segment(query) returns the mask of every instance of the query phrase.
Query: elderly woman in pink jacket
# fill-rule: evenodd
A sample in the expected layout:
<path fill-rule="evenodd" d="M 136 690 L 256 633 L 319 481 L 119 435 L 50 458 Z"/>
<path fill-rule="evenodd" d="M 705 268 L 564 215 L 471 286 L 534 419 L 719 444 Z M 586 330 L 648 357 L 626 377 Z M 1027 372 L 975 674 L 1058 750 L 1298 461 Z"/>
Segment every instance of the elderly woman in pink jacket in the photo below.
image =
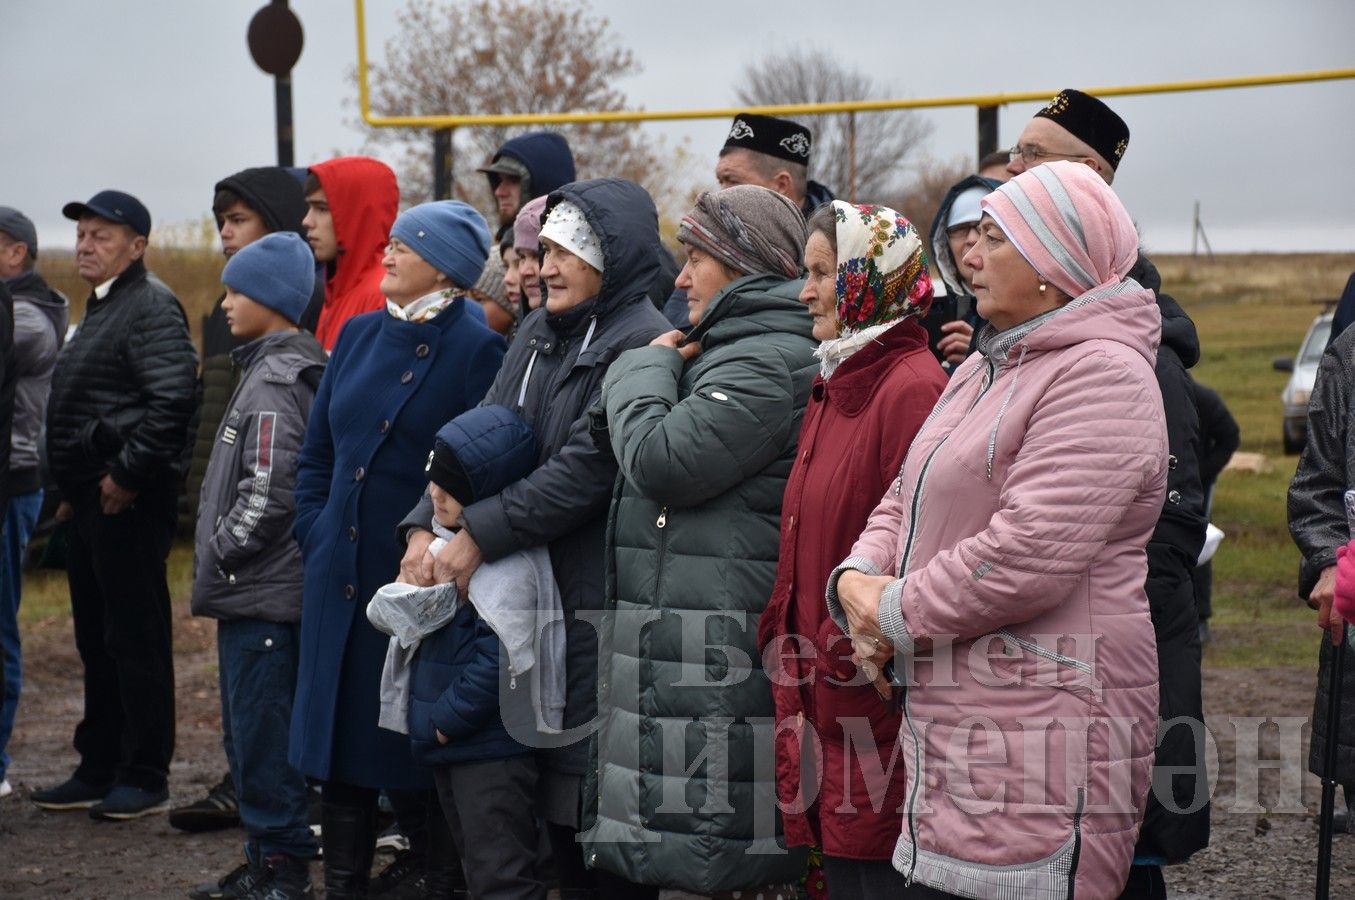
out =
<path fill-rule="evenodd" d="M 1157 655 L 1145 592 L 1146 548 L 1163 500 L 1169 458 L 1161 398 L 1153 370 L 1161 323 L 1152 293 L 1126 276 L 1138 253 L 1134 225 L 1116 196 L 1088 166 L 1057 161 L 1025 172 L 984 198 L 979 243 L 968 253 L 980 315 L 989 321 L 976 353 L 959 367 L 849 556 L 830 577 L 827 599 L 868 674 L 879 665 L 899 688 L 907 795 L 893 861 L 919 897 L 1115 898 L 1125 884 L 1147 797 L 1157 726 Z"/>

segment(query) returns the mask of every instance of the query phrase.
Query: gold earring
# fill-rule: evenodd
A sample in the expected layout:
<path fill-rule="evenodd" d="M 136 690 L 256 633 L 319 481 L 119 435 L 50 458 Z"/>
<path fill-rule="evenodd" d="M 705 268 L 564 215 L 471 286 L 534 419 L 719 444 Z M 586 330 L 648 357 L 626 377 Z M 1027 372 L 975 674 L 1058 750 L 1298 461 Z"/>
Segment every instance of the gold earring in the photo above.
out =
<path fill-rule="evenodd" d="M 1038 290 L 1042 295 L 1046 293 L 1048 285 L 1044 282 L 1040 282 Z"/>

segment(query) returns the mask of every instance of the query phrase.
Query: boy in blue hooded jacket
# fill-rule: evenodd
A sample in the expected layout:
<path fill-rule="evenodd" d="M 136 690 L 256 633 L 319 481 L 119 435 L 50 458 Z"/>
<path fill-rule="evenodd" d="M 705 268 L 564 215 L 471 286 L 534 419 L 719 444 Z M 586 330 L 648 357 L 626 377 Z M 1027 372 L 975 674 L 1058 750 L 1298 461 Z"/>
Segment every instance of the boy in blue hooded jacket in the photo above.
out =
<path fill-rule="evenodd" d="M 535 547 L 482 566 L 469 581 L 468 598 L 461 598 L 454 583 L 423 588 L 398 583 L 383 587 L 368 605 L 368 617 L 376 628 L 393 635 L 381 681 L 381 726 L 408 732 L 415 761 L 433 768 L 439 799 L 458 851 L 472 897 L 545 899 L 545 886 L 535 873 L 537 768 L 534 750 L 540 735 L 560 730 L 564 703 L 564 636 L 559 594 L 545 547 Z M 532 429 L 508 408 L 491 404 L 465 412 L 439 430 L 427 466 L 434 532 L 442 542 L 455 535 L 463 507 L 494 494 L 528 474 L 537 464 L 538 444 Z"/>

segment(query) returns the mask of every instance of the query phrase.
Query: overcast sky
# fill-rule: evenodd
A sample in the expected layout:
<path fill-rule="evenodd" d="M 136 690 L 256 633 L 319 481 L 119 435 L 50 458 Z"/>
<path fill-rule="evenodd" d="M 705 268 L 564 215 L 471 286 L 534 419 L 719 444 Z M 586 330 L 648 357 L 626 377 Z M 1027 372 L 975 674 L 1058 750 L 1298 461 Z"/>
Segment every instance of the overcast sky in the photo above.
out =
<path fill-rule="evenodd" d="M 595 0 L 591 8 L 610 18 L 621 41 L 635 52 L 645 69 L 623 85 L 632 101 L 651 109 L 728 106 L 744 62 L 774 49 L 809 44 L 828 48 L 846 63 L 875 75 L 897 96 L 925 97 L 1247 76 L 1355 66 L 1355 4 L 1346 0 L 1237 0 L 1225 4 L 1154 0 L 1099 4 L 1082 2 L 998 3 L 978 0 L 956 3 L 777 2 Z M 253 66 L 244 40 L 248 21 L 264 0 L 94 2 L 90 0 L 0 1 L 8 77 L 0 108 L 5 124 L 0 131 L 0 204 L 22 208 L 39 226 L 40 244 L 71 246 L 75 227 L 60 217 L 61 205 L 109 186 L 130 191 L 146 202 L 157 224 L 196 219 L 209 210 L 214 181 L 244 167 L 275 162 L 272 79 Z M 1115 98 L 1109 101 L 1131 126 L 1131 143 L 1115 183 L 1152 252 L 1189 249 L 1192 202 L 1198 200 L 1215 250 L 1355 250 L 1355 191 L 1339 163 L 1355 150 L 1355 80 L 1275 87 Z M 293 74 L 298 165 L 359 149 L 363 136 L 345 123 L 357 117 L 346 72 L 356 59 L 353 6 L 345 0 L 292 0 L 307 35 L 304 52 Z M 940 159 L 973 153 L 976 137 L 973 110 L 922 111 L 937 126 L 926 152 Z M 710 150 L 711 168 L 728 123 L 698 121 L 642 126 Z M 368 42 L 375 53 L 397 29 L 401 0 L 368 0 Z M 1009 147 L 1039 103 L 1003 108 L 999 140 Z"/>

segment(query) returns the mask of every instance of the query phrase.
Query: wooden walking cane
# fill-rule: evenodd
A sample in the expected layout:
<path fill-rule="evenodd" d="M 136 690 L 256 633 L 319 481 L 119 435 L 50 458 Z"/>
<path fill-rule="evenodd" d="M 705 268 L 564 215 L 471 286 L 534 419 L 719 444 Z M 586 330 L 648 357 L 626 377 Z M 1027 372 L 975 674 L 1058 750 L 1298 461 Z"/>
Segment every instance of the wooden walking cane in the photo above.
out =
<path fill-rule="evenodd" d="M 1329 900 L 1333 840 L 1335 796 L 1337 781 L 1335 769 L 1340 730 L 1341 692 L 1343 684 L 1344 664 L 1347 653 L 1348 629 L 1343 622 L 1341 644 L 1332 647 L 1333 660 L 1329 670 L 1327 724 L 1323 753 L 1323 767 L 1321 803 L 1319 817 L 1319 840 L 1316 885 L 1316 900 Z M 1355 534 L 1355 489 L 1345 492 L 1345 503 L 1347 520 Z"/>

